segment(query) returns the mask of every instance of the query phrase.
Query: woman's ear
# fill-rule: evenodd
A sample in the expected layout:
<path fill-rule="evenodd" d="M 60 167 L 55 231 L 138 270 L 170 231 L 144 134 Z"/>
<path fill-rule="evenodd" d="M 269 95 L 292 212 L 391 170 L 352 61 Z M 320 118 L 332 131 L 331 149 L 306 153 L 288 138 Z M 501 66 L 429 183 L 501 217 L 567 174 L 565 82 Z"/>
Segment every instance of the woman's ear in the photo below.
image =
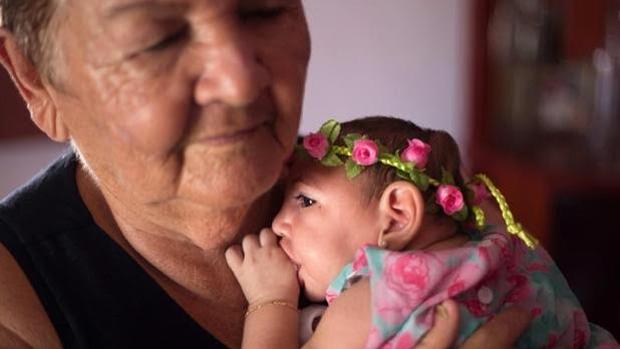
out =
<path fill-rule="evenodd" d="M 380 244 L 392 250 L 402 250 L 413 240 L 420 229 L 425 211 L 425 206 L 423 197 L 419 189 L 411 183 L 404 181 L 398 181 L 390 184 L 382 193 L 379 202 L 379 207 L 381 220 L 382 230 L 380 237 L 381 242 Z"/>
<path fill-rule="evenodd" d="M 37 126 L 53 140 L 63 142 L 69 140 L 69 132 L 59 114 L 55 104 L 48 90 L 49 87 L 44 84 L 41 75 L 37 70 L 29 59 L 25 56 L 14 37 L 11 33 L 4 29 L 0 29 L 0 62 L 10 74 L 18 90 L 26 103 L 32 119 Z"/>

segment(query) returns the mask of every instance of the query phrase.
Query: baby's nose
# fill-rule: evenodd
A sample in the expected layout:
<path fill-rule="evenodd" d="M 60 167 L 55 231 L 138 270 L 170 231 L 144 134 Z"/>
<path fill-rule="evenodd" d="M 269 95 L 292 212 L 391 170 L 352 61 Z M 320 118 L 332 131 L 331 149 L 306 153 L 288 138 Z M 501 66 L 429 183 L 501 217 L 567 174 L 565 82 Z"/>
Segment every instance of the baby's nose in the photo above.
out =
<path fill-rule="evenodd" d="M 288 224 L 286 220 L 282 209 L 276 216 L 273 221 L 272 224 L 272 229 L 275 234 L 280 237 L 288 237 L 290 234 L 290 224 Z"/>
<path fill-rule="evenodd" d="M 282 238 L 289 237 L 289 235 L 288 230 L 283 227 L 282 225 L 278 225 L 274 223 L 273 225 L 272 223 L 272 230 L 277 237 Z"/>

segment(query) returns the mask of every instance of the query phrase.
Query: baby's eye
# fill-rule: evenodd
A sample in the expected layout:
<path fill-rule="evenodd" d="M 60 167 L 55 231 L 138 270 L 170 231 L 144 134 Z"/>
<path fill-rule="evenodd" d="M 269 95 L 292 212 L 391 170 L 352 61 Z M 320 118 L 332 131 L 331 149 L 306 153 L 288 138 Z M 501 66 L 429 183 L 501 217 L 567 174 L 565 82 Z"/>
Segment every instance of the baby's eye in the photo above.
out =
<path fill-rule="evenodd" d="M 300 206 L 300 207 L 305 208 L 309 207 L 315 204 L 316 202 L 315 200 L 308 197 L 303 194 L 298 194 L 295 198 Z"/>

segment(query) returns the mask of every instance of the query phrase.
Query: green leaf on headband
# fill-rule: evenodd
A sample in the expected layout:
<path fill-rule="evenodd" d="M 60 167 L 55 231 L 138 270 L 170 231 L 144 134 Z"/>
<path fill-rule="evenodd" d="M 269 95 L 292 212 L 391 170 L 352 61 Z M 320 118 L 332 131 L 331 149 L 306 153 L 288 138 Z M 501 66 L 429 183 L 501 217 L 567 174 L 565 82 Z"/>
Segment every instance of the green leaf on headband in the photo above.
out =
<path fill-rule="evenodd" d="M 454 178 L 451 173 L 446 170 L 442 166 L 442 178 L 441 183 L 446 184 L 455 185 L 455 182 Z"/>
<path fill-rule="evenodd" d="M 420 190 L 425 191 L 428 189 L 430 180 L 429 179 L 428 175 L 422 172 L 420 172 L 419 178 L 420 176 L 420 181 L 419 186 Z"/>
<path fill-rule="evenodd" d="M 466 202 L 474 202 L 476 197 L 475 193 L 469 186 L 465 186 L 464 192 L 463 193 L 466 200 Z"/>
<path fill-rule="evenodd" d="M 461 222 L 465 221 L 468 217 L 468 207 L 466 206 L 464 206 L 461 210 L 453 214 L 451 217 L 456 220 L 460 222 Z"/>
<path fill-rule="evenodd" d="M 391 154 L 388 152 L 383 152 L 382 154 L 381 152 L 379 157 L 381 160 L 385 160 L 390 162 L 390 166 L 394 165 L 392 164 L 396 164 L 399 162 L 399 158 L 393 154 Z"/>
<path fill-rule="evenodd" d="M 402 179 L 409 181 L 411 180 L 409 174 L 403 171 L 399 170 L 396 171 L 397 176 L 401 178 Z"/>
<path fill-rule="evenodd" d="M 343 163 L 341 159 L 339 157 L 333 150 L 334 149 L 330 149 L 330 150 L 321 161 L 321 165 L 322 164 L 326 166 L 333 167 L 341 166 Z"/>
<path fill-rule="evenodd" d="M 407 172 L 411 173 L 411 172 L 415 170 L 415 165 L 413 163 L 409 162 L 405 162 L 401 161 L 401 162 L 405 167 Z"/>
<path fill-rule="evenodd" d="M 339 135 L 341 130 L 341 126 L 339 122 L 335 120 L 331 119 L 324 123 L 321 127 L 319 131 L 322 134 L 329 140 L 332 145 L 337 139 Z"/>
<path fill-rule="evenodd" d="M 356 163 L 353 160 L 349 159 L 345 162 L 345 167 L 347 178 L 352 179 L 359 175 L 364 169 L 364 167 Z"/>
<path fill-rule="evenodd" d="M 347 135 L 343 137 L 343 139 L 347 147 L 351 150 L 353 149 L 354 142 L 362 138 L 362 136 L 361 134 L 353 133 L 351 134 L 347 134 Z"/>
<path fill-rule="evenodd" d="M 294 154 L 295 158 L 300 159 L 306 159 L 310 158 L 310 157 L 306 149 L 301 145 L 296 145 L 294 150 L 295 156 Z"/>
<path fill-rule="evenodd" d="M 428 189 L 429 183 L 429 179 L 427 175 L 416 169 L 414 169 L 410 174 L 410 178 L 416 186 L 421 191 L 425 191 Z"/>
<path fill-rule="evenodd" d="M 426 202 L 426 207 L 425 211 L 430 214 L 435 214 L 439 213 L 441 208 L 440 207 L 436 202 L 436 198 L 435 194 L 434 194 L 430 196 Z"/>

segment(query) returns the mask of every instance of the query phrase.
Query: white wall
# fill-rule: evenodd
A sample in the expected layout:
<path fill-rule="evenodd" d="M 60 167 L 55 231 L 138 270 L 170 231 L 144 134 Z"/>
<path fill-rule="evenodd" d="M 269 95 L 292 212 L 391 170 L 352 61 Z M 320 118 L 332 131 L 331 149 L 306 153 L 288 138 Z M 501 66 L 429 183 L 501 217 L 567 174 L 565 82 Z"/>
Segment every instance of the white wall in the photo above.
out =
<path fill-rule="evenodd" d="M 306 0 L 305 5 L 313 42 L 313 50 L 309 73 L 301 131 L 306 132 L 314 131 L 326 120 L 332 117 L 343 120 L 353 117 L 378 114 L 399 116 L 410 119 L 422 126 L 446 129 L 463 145 L 467 100 L 466 72 L 470 39 L 468 22 L 471 0 Z"/>

